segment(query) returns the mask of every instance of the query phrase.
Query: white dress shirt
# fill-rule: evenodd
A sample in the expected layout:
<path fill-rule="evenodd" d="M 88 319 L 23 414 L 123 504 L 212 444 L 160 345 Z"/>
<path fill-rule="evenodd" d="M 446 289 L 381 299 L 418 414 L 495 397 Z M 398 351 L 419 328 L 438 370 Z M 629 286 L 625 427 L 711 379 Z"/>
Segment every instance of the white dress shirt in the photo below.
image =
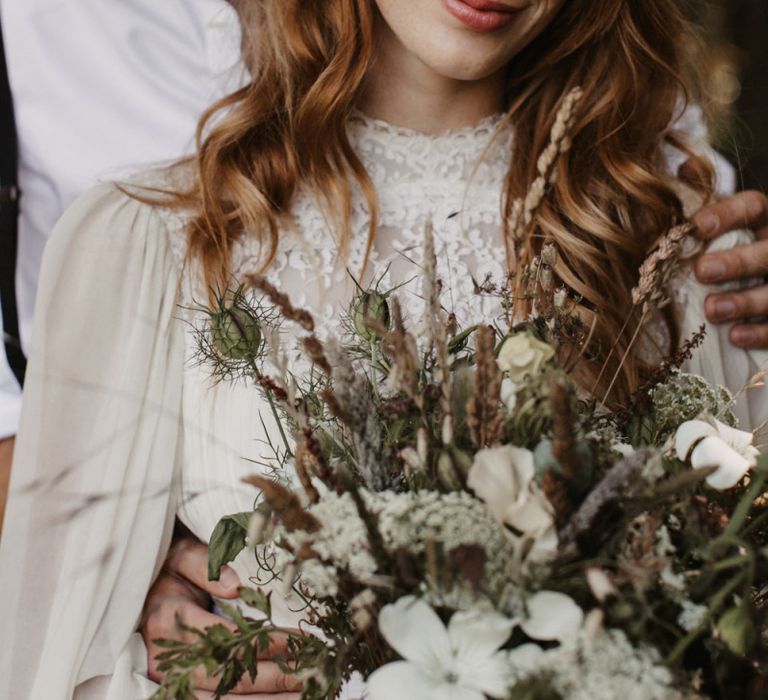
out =
<path fill-rule="evenodd" d="M 55 223 L 70 204 L 97 181 L 145 169 L 148 165 L 182 156 L 193 148 L 196 123 L 206 107 L 242 79 L 242 68 L 238 68 L 239 34 L 236 15 L 226 0 L 0 0 L 0 9 L 20 146 L 19 184 L 22 192 L 17 273 L 17 295 L 22 346 L 28 349 L 42 250 Z M 0 352 L 0 439 L 17 432 L 22 391 L 9 368 L 4 352 Z"/>

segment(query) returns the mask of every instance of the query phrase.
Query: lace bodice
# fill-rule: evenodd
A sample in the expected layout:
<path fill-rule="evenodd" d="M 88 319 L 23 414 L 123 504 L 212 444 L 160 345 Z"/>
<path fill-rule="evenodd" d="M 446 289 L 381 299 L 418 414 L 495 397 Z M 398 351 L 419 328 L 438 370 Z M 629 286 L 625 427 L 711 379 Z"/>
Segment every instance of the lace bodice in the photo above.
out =
<path fill-rule="evenodd" d="M 500 117 L 488 117 L 477 125 L 434 137 L 356 114 L 349 123 L 350 140 L 371 177 L 378 196 L 378 228 L 367 267 L 363 269 L 371 218 L 365 198 L 356 190 L 353 202 L 350 237 L 346 251 L 339 247 L 338 232 L 315 195 L 307 190 L 300 191 L 293 206 L 294 229 L 282 230 L 276 257 L 266 273 L 271 282 L 316 316 L 320 335 L 327 335 L 336 329 L 341 311 L 347 309 L 355 291 L 355 279 L 365 288 L 375 285 L 384 291 L 398 287 L 399 300 L 413 322 L 419 319 L 422 307 L 420 271 L 425 225 L 433 221 L 439 275 L 444 283 L 444 306 L 461 320 L 497 314 L 493 300 L 476 294 L 475 286 L 487 279 L 502 280 L 507 272 L 501 229 L 502 188 L 511 157 L 512 139 L 510 128 L 500 127 Z M 236 280 L 258 270 L 261 262 L 258 240 L 245 236 L 234 248 L 233 275 Z M 198 283 L 187 287 L 188 296 L 202 297 Z M 183 231 L 179 230 L 179 256 L 183 249 Z"/>

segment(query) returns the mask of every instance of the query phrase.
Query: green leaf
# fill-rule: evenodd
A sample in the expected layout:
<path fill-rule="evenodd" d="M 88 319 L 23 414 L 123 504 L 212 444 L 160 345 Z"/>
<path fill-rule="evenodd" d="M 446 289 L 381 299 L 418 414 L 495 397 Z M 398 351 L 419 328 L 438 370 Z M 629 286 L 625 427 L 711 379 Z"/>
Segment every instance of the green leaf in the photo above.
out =
<path fill-rule="evenodd" d="M 741 604 L 726 611 L 720 618 L 717 624 L 717 628 L 721 639 L 731 652 L 739 656 L 744 656 L 748 655 L 756 640 L 756 635 L 752 612 L 746 604 Z"/>
<path fill-rule="evenodd" d="M 455 354 L 465 348 L 470 336 L 477 330 L 478 326 L 474 325 L 455 336 L 449 341 L 448 350 L 450 354 Z"/>
<path fill-rule="evenodd" d="M 244 587 L 240 589 L 241 599 L 248 605 L 257 609 L 263 613 L 268 617 L 271 617 L 271 605 L 269 596 L 265 594 L 260 590 L 248 587 Z"/>
<path fill-rule="evenodd" d="M 246 544 L 245 540 L 251 513 L 239 513 L 222 518 L 212 533 L 209 544 L 208 577 L 210 581 L 219 581 L 221 568 L 235 559 L 240 552 L 245 548 Z"/>

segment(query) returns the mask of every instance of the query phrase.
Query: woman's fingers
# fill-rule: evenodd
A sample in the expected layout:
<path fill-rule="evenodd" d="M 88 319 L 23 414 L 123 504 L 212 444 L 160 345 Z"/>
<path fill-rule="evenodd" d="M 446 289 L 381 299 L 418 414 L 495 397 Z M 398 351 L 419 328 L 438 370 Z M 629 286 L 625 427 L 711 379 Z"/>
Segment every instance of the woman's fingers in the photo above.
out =
<path fill-rule="evenodd" d="M 729 250 L 705 255 L 698 260 L 695 267 L 695 273 L 700 282 L 707 284 L 711 284 L 755 277 L 764 278 L 768 272 L 768 239 L 755 241 L 754 243 L 737 246 Z M 767 308 L 760 313 L 768 313 Z"/>
<path fill-rule="evenodd" d="M 737 321 L 762 316 L 768 314 L 768 285 L 762 285 L 737 292 L 729 292 L 711 295 L 706 299 L 705 308 L 707 318 L 714 323 L 721 323 Z"/>
<path fill-rule="evenodd" d="M 203 630 L 215 625 L 222 625 L 233 631 L 237 630 L 232 623 L 199 607 L 183 597 L 165 599 L 160 604 L 153 615 L 146 618 L 142 631 L 147 644 L 149 660 L 149 677 L 156 682 L 162 682 L 165 673 L 160 671 L 157 656 L 167 650 L 156 644 L 158 639 L 170 639 L 188 643 L 196 640 L 196 635 L 184 628 Z M 253 682 L 248 676 L 244 677 L 233 692 L 239 694 L 256 692 L 280 693 L 298 690 L 301 686 L 295 675 L 282 673 L 278 664 L 270 660 L 281 657 L 289 658 L 288 639 L 285 635 L 272 635 L 268 649 L 259 649 L 258 675 Z M 196 689 L 214 691 L 220 680 L 216 677 L 209 677 L 201 666 L 193 675 Z"/>
<path fill-rule="evenodd" d="M 216 597 L 230 599 L 237 597 L 241 583 L 235 571 L 227 566 L 222 567 L 220 581 L 208 581 L 208 547 L 196 540 L 189 538 L 181 538 L 174 543 L 165 564 L 165 569 L 183 578 L 209 594 Z"/>
<path fill-rule="evenodd" d="M 768 197 L 763 193 L 756 191 L 745 191 L 724 199 L 712 205 L 705 207 L 695 214 L 692 219 L 698 230 L 698 236 L 704 240 L 711 240 L 727 232 L 739 229 L 752 229 L 756 234 L 758 238 L 768 238 Z"/>
<path fill-rule="evenodd" d="M 300 700 L 301 693 L 291 693 L 269 694 L 260 693 L 256 694 L 241 695 L 243 694 L 233 695 L 229 694 L 222 696 L 222 700 Z M 196 694 L 196 700 L 214 700 L 215 696 L 214 693 L 206 691 L 198 691 Z"/>
<path fill-rule="evenodd" d="M 294 693 L 301 690 L 302 684 L 295 674 L 282 672 L 278 664 L 268 661 L 259 661 L 257 668 L 258 674 L 252 682 L 250 676 L 246 674 L 231 692 L 235 696 L 239 697 L 250 694 L 272 694 L 279 695 L 285 693 Z M 215 691 L 219 681 L 218 677 L 208 677 L 202 668 L 194 674 L 196 689 L 210 691 Z"/>
<path fill-rule="evenodd" d="M 147 605 L 141 629 L 148 651 L 148 676 L 156 682 L 161 682 L 165 674 L 159 670 L 158 656 L 167 650 L 157 645 L 157 640 L 168 639 L 189 643 L 195 641 L 197 636 L 187 628 L 204 630 L 215 625 L 222 625 L 231 630 L 236 631 L 235 625 L 201 607 L 194 594 L 184 582 L 172 575 L 164 575 L 154 585 L 147 599 Z M 257 692 L 278 694 L 297 690 L 301 687 L 293 674 L 284 674 L 272 659 L 290 657 L 287 634 L 272 634 L 268 648 L 258 650 L 258 676 L 252 683 L 249 677 L 244 678 L 233 692 L 240 695 Z M 218 684 L 218 677 L 208 677 L 202 666 L 193 676 L 196 688 L 207 691 L 214 691 Z"/>

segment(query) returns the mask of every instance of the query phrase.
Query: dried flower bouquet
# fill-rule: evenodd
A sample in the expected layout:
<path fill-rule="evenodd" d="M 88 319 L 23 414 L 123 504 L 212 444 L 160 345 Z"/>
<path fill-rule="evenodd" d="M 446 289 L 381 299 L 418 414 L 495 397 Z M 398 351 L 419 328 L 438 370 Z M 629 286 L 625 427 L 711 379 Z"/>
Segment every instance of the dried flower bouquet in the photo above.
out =
<path fill-rule="evenodd" d="M 419 339 L 405 323 L 395 290 L 361 289 L 348 314 L 346 335 L 325 343 L 316 336 L 313 318 L 260 276 L 223 298 L 199 332 L 201 355 L 220 378 L 248 378 L 279 420 L 274 475 L 249 478 L 262 495 L 255 511 L 223 518 L 211 539 L 210 577 L 247 547 L 273 579 L 269 587 L 244 586 L 241 605 L 226 608 L 238 631 L 219 626 L 196 632 L 193 644 L 168 642 L 161 668 L 168 676 L 155 698 L 193 698 L 191 672 L 200 665 L 220 680 L 217 698 L 232 689 L 244 674 L 258 674 L 258 652 L 279 629 L 270 619 L 274 596 L 290 596 L 306 624 L 300 633 L 289 631 L 291 655 L 280 663 L 303 678 L 305 700 L 333 699 L 353 676 L 365 677 L 370 700 L 417 698 L 537 700 L 644 700 L 761 698 L 768 696 L 768 486 L 768 460 L 759 456 L 753 434 L 737 429 L 731 394 L 677 368 L 701 341 L 701 333 L 659 364 L 628 407 L 613 411 L 575 385 L 569 370 L 587 359 L 591 334 L 579 318 L 577 301 L 553 282 L 558 252 L 549 245 L 522 275 L 528 280 L 530 311 L 524 320 L 511 308 L 507 323 L 482 319 L 463 329 L 440 306 L 433 237 L 428 225 L 424 236 L 426 307 Z M 689 229 L 682 225 L 663 238 L 643 268 L 634 297 L 642 323 L 659 306 Z M 520 235 L 530 226 L 553 173 L 552 163 L 567 145 L 567 133 L 579 93 L 565 99 L 549 148 L 539 161 L 540 183 L 512 210 Z M 301 346 L 312 367 L 303 375 L 290 374 L 278 327 L 283 321 L 301 329 Z M 496 292 L 515 303 L 508 284 Z"/>

